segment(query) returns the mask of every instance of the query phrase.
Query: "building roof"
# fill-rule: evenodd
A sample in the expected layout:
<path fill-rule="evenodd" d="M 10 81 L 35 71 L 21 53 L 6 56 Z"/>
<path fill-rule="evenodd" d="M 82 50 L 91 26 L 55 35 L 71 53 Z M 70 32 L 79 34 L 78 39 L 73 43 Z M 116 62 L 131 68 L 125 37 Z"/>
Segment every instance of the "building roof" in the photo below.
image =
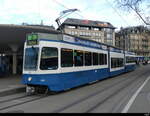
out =
<path fill-rule="evenodd" d="M 119 29 L 121 30 L 116 33 L 120 33 L 125 32 L 127 34 L 138 33 L 147 32 L 145 33 L 150 33 L 150 29 L 146 27 L 139 25 L 141 26 L 135 26 L 123 28 Z"/>
<path fill-rule="evenodd" d="M 71 18 L 69 18 L 65 20 L 62 24 L 62 26 L 65 25 L 74 25 L 83 26 L 92 27 L 105 28 L 110 28 L 115 29 L 115 28 L 111 23 L 107 22 L 98 21 L 88 20 L 77 19 Z"/>
<path fill-rule="evenodd" d="M 55 28 L 51 26 L 39 25 L 23 25 L 25 24 L 21 25 L 9 24 L 0 24 L 0 27 L 7 28 L 19 28 L 30 29 L 28 28 L 33 29 L 37 29 L 50 30 L 55 30 Z"/>
<path fill-rule="evenodd" d="M 3 53 L 11 50 L 10 47 L 11 46 L 18 46 L 19 50 L 23 49 L 25 40 L 26 40 L 26 34 L 29 33 L 35 32 L 48 33 L 57 33 L 55 34 L 59 33 L 59 32 L 53 29 L 48 27 L 47 25 L 46 27 L 44 26 L 26 25 L 22 25 L 6 24 L 0 24 L 0 53 Z"/>

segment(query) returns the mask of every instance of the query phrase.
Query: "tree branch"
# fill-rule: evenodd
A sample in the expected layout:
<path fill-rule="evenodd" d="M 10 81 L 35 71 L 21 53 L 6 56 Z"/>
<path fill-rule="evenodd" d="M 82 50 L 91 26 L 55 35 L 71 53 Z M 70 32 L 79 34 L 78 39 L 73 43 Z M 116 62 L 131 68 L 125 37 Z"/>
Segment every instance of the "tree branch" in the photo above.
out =
<path fill-rule="evenodd" d="M 147 23 L 145 20 L 138 11 L 136 7 L 135 10 L 129 3 L 128 5 L 129 7 L 136 12 L 136 14 L 141 18 L 139 19 L 143 19 L 142 20 L 146 25 L 150 25 L 150 23 Z"/>

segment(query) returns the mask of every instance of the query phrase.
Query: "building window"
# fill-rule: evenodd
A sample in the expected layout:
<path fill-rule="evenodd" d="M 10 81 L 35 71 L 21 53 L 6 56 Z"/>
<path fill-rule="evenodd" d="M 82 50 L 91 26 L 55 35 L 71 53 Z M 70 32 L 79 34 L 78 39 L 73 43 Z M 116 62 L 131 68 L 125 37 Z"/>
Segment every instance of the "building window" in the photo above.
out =
<path fill-rule="evenodd" d="M 112 40 L 113 39 L 113 35 L 111 34 L 107 34 L 107 38 L 108 40 Z"/>
<path fill-rule="evenodd" d="M 96 35 L 94 31 L 93 34 L 94 37 Z"/>
<path fill-rule="evenodd" d="M 80 29 L 85 30 L 89 30 L 89 27 L 80 27 Z"/>
<path fill-rule="evenodd" d="M 75 31 L 75 35 L 78 35 L 78 33 L 79 32 Z"/>
<path fill-rule="evenodd" d="M 111 40 L 106 40 L 106 43 L 109 45 L 113 45 L 113 41 Z"/>
<path fill-rule="evenodd" d="M 80 36 L 84 35 L 83 34 L 83 32 L 80 32 Z"/>
<path fill-rule="evenodd" d="M 74 31 L 71 32 L 73 36 L 75 33 Z"/>
<path fill-rule="evenodd" d="M 99 35 L 97 32 L 95 36 L 98 37 Z"/>
<path fill-rule="evenodd" d="M 99 28 L 93 28 L 93 30 L 98 31 L 99 31 Z"/>
<path fill-rule="evenodd" d="M 99 33 L 99 36 L 101 36 L 101 33 Z"/>
<path fill-rule="evenodd" d="M 77 27 L 75 26 L 67 26 L 67 28 L 71 29 L 75 29 Z"/>
<path fill-rule="evenodd" d="M 86 34 L 86 32 L 83 32 L 83 36 L 87 35 Z"/>
<path fill-rule="evenodd" d="M 108 33 L 113 33 L 113 29 L 107 28 L 105 28 L 104 31 Z"/>
<path fill-rule="evenodd" d="M 67 33 L 71 35 L 73 33 L 70 31 Z"/>
<path fill-rule="evenodd" d="M 91 34 L 92 33 L 88 32 L 88 35 L 91 36 Z"/>
<path fill-rule="evenodd" d="M 88 36 L 88 32 L 86 32 L 86 36 Z"/>

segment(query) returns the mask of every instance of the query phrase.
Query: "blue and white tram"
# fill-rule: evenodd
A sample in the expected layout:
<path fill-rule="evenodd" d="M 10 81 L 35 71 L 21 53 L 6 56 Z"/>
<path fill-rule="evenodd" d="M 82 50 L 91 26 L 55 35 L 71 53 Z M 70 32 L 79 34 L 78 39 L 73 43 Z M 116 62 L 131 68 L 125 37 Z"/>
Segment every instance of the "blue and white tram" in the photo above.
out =
<path fill-rule="evenodd" d="M 124 61 L 124 53 L 120 50 L 116 48 L 111 47 L 107 45 L 88 40 L 83 39 L 71 36 L 64 34 L 50 34 L 34 33 L 28 35 L 25 43 L 24 52 L 23 74 L 23 78 L 22 80 L 23 84 L 27 85 L 27 92 L 36 91 L 36 88 L 42 87 L 46 87 L 50 91 L 58 92 L 66 90 L 82 85 L 100 80 L 125 72 Z"/>
<path fill-rule="evenodd" d="M 135 53 L 131 52 L 127 52 L 126 50 L 125 55 L 125 72 L 127 72 L 132 71 L 136 69 L 136 57 Z"/>

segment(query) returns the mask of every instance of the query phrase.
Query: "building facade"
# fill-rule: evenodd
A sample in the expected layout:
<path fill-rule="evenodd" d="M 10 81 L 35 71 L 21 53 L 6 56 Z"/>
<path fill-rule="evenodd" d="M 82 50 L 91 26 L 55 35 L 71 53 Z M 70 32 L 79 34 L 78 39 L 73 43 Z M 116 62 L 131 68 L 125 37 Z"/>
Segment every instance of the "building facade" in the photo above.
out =
<path fill-rule="evenodd" d="M 113 27 L 113 25 L 107 22 L 94 21 L 90 20 L 85 20 L 69 18 L 67 19 L 66 19 L 58 29 L 58 30 L 62 30 L 63 32 L 71 35 L 75 35 L 81 37 L 92 40 L 114 46 L 115 44 L 115 27 Z"/>
<path fill-rule="evenodd" d="M 138 27 L 134 27 L 124 28 L 123 30 L 123 28 L 118 32 L 114 35 L 116 35 L 115 39 L 115 43 L 116 47 L 118 47 L 122 49 L 124 49 L 128 51 L 134 52 L 137 54 L 135 55 L 149 57 L 150 55 L 150 30 L 147 28 L 143 26 L 136 26 Z"/>

